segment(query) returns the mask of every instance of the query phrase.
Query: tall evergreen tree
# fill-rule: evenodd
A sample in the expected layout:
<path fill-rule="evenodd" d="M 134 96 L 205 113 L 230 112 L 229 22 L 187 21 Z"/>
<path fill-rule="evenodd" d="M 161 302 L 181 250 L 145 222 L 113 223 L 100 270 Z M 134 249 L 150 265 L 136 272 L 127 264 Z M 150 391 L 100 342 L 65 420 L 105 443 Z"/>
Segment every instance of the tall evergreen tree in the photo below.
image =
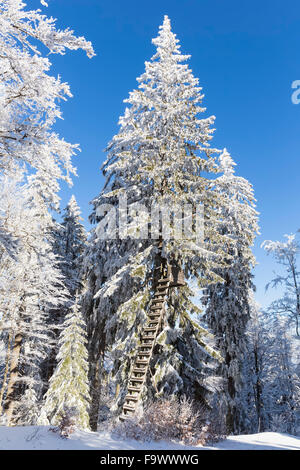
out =
<path fill-rule="evenodd" d="M 89 394 L 88 369 L 88 354 L 86 346 L 87 341 L 85 323 L 82 317 L 78 304 L 78 298 L 65 318 L 59 341 L 59 351 L 57 356 L 58 364 L 50 380 L 50 385 L 45 397 L 45 401 L 42 412 L 47 415 L 51 424 L 60 424 L 66 410 L 75 408 L 76 425 L 82 429 L 89 429 L 89 418 L 88 411 L 90 399 Z"/>
<path fill-rule="evenodd" d="M 201 105 L 203 97 L 197 80 L 185 63 L 189 56 L 181 54 L 178 40 L 171 30 L 170 20 L 165 17 L 158 36 L 153 42 L 157 49 L 150 62 L 145 62 L 146 70 L 138 80 L 139 85 L 125 101 L 129 104 L 120 120 L 120 130 L 107 147 L 108 157 L 102 168 L 106 181 L 102 192 L 93 202 L 94 210 L 90 218 L 97 226 L 93 232 L 85 257 L 85 268 L 88 281 L 88 290 L 83 302 L 88 327 L 92 404 L 91 413 L 93 420 L 92 427 L 96 427 L 99 392 L 99 368 L 104 355 L 109 353 L 112 364 L 111 377 L 115 379 L 117 404 L 122 403 L 131 362 L 139 342 L 140 333 L 145 320 L 152 289 L 153 269 L 162 258 L 175 262 L 184 269 L 186 278 L 194 279 L 198 287 L 221 278 L 214 273 L 222 264 L 224 243 L 235 243 L 219 230 L 219 212 L 223 197 L 214 191 L 207 174 L 214 175 L 218 170 L 215 150 L 209 146 L 213 131 L 214 117 L 200 118 L 205 109 Z M 169 297 L 164 329 L 159 336 L 151 363 L 152 379 L 148 381 L 145 397 L 163 393 L 185 393 L 204 401 L 207 390 L 213 388 L 212 381 L 207 380 L 208 357 L 217 357 L 209 342 L 209 334 L 199 323 L 199 308 L 191 301 L 194 293 L 187 284 Z M 182 209 L 185 205 L 192 207 L 190 215 L 192 222 L 189 232 L 180 237 L 175 236 L 182 221 Z M 198 241 L 197 211 L 204 207 L 204 240 Z M 163 212 L 165 207 L 171 215 L 169 219 L 163 215 L 156 229 L 153 221 L 159 209 Z M 161 236 L 162 248 L 158 249 L 158 240 Z"/>
<path fill-rule="evenodd" d="M 221 232 L 235 239 L 236 243 L 228 250 L 226 267 L 222 268 L 219 272 L 224 281 L 209 286 L 203 300 L 206 305 L 206 319 L 217 340 L 217 345 L 224 360 L 220 367 L 220 373 L 224 380 L 223 404 L 227 429 L 231 433 L 237 433 L 241 432 L 243 411 L 241 404 L 241 391 L 243 387 L 242 367 L 244 354 L 246 346 L 246 326 L 250 316 L 250 309 L 252 282 L 251 270 L 255 263 L 254 257 L 251 250 L 255 236 L 258 231 L 258 215 L 255 209 L 255 201 L 252 187 L 246 179 L 236 176 L 234 172 L 234 161 L 225 148 L 220 157 L 220 167 L 223 174 L 215 180 L 215 190 L 223 197 L 224 201 L 220 216 L 224 223 L 220 227 Z"/>
<path fill-rule="evenodd" d="M 62 271 L 66 279 L 67 285 L 71 296 L 74 296 L 76 291 L 80 288 L 80 280 L 82 268 L 82 258 L 87 240 L 87 235 L 84 227 L 82 224 L 81 212 L 74 195 L 72 195 L 66 207 L 62 223 L 62 230 L 59 238 L 60 248 L 57 250 L 62 257 Z"/>

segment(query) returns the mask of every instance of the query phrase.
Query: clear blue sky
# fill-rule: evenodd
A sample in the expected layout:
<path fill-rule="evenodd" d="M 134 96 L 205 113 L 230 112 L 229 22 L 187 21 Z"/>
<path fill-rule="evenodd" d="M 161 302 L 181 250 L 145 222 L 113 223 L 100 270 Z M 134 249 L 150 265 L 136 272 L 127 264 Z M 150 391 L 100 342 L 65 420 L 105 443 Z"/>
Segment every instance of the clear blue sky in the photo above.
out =
<path fill-rule="evenodd" d="M 60 28 L 68 26 L 78 35 L 83 35 L 93 43 L 97 56 L 90 60 L 81 52 L 71 52 L 62 57 L 52 56 L 52 74 L 60 74 L 63 80 L 68 82 L 75 97 L 62 104 L 64 120 L 58 123 L 57 129 L 66 140 L 80 144 L 82 151 L 75 161 L 80 177 L 75 179 L 73 188 L 63 188 L 61 195 L 63 207 L 71 194 L 75 194 L 88 228 L 89 201 L 99 193 L 103 183 L 99 168 L 104 158 L 103 148 L 117 131 L 117 122 L 125 107 L 123 100 L 136 85 L 136 79 L 144 70 L 144 61 L 150 58 L 154 51 L 151 40 L 156 34 L 165 14 L 170 17 L 173 30 L 180 40 L 183 52 L 191 54 L 190 67 L 198 78 L 205 94 L 204 104 L 207 108 L 207 115 L 216 115 L 216 130 L 213 145 L 220 148 L 227 147 L 237 163 L 237 173 L 250 181 L 254 186 L 260 218 L 261 235 L 257 239 L 254 250 L 259 264 L 255 270 L 257 289 L 257 299 L 264 307 L 274 296 L 273 292 L 265 296 L 264 286 L 271 276 L 275 265 L 259 246 L 266 239 L 283 239 L 283 234 L 294 232 L 300 227 L 299 200 L 300 105 L 291 102 L 291 83 L 300 78 L 300 3 L 296 0 L 159 0 L 146 1 L 140 0 L 48 0 L 49 8 L 40 7 L 48 14 L 56 17 Z M 28 0 L 28 7 L 35 8 L 40 6 L 39 0 Z"/>

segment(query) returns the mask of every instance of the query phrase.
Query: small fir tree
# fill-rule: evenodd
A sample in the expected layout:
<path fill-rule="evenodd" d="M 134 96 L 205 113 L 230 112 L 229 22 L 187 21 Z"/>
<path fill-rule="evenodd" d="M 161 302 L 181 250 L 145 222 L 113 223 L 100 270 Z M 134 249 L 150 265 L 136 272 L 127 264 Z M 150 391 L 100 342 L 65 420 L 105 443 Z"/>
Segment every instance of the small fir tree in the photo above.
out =
<path fill-rule="evenodd" d="M 76 424 L 78 428 L 85 429 L 89 429 L 89 418 L 88 411 L 90 400 L 89 393 L 88 374 L 88 370 L 85 323 L 82 317 L 77 299 L 71 310 L 67 315 L 64 322 L 59 340 L 59 351 L 57 357 L 58 364 L 50 381 L 49 388 L 45 396 L 45 402 L 43 406 L 43 411 L 48 417 L 51 424 L 59 425 L 64 415 L 66 408 L 70 409 L 74 407 L 77 411 L 76 416 Z"/>

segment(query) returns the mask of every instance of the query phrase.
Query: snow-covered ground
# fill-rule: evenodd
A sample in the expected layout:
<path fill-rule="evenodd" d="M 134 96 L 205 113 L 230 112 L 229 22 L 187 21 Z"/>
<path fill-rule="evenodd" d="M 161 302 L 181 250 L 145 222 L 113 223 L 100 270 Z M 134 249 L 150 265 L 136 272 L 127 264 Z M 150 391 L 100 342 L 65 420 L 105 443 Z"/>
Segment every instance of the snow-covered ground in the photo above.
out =
<path fill-rule="evenodd" d="M 211 446 L 194 448 L 185 446 L 181 444 L 165 442 L 148 442 L 144 443 L 131 440 L 119 440 L 108 433 L 99 433 L 80 431 L 76 431 L 69 439 L 64 439 L 55 433 L 49 430 L 49 427 L 41 426 L 7 427 L 0 425 L 0 450 L 189 450 L 193 449 L 202 450 L 284 450 L 300 450 L 300 438 L 290 435 L 271 432 L 250 435 L 230 436 L 225 440 Z"/>

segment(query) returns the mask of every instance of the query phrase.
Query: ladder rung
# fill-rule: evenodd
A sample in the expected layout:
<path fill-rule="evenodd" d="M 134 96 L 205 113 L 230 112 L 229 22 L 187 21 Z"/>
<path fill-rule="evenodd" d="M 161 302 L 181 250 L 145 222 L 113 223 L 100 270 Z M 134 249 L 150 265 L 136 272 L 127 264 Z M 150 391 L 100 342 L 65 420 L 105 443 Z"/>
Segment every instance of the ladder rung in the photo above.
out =
<path fill-rule="evenodd" d="M 151 335 L 143 335 L 142 338 L 142 340 L 154 340 L 155 338 L 155 336 Z"/>
<path fill-rule="evenodd" d="M 142 364 L 137 362 L 139 360 L 135 360 L 134 363 L 134 368 L 131 370 L 135 370 L 141 372 L 142 372 L 147 368 L 146 366 L 148 365 L 148 361 L 144 361 L 146 362 L 146 364 Z"/>
<path fill-rule="evenodd" d="M 133 412 L 135 411 L 135 407 L 133 406 L 127 405 L 129 404 L 124 404 L 123 406 L 123 410 L 131 411 Z"/>
<path fill-rule="evenodd" d="M 155 327 L 144 327 L 144 331 L 147 332 L 148 330 L 148 332 L 152 331 L 156 331 L 158 329 Z"/>
<path fill-rule="evenodd" d="M 136 392 L 140 392 L 142 390 L 140 389 L 142 388 L 138 387 L 129 386 L 128 389 L 128 391 Z"/>
<path fill-rule="evenodd" d="M 135 363 L 138 364 L 145 365 L 145 366 L 149 364 L 149 360 L 146 360 L 136 359 Z"/>
<path fill-rule="evenodd" d="M 144 375 L 146 372 L 146 368 L 142 367 L 144 368 L 136 368 L 132 369 L 132 373 L 139 373 Z"/>
<path fill-rule="evenodd" d="M 147 368 L 146 366 L 148 363 L 148 361 L 146 365 L 142 364 L 136 364 L 136 362 L 137 360 L 134 361 L 134 366 L 132 370 L 138 372 L 142 372 L 140 373 L 145 372 L 143 371 Z"/>
<path fill-rule="evenodd" d="M 158 283 L 169 283 L 170 281 L 170 279 L 168 278 L 160 278 L 159 280 L 158 278 Z"/>
<path fill-rule="evenodd" d="M 125 400 L 130 401 L 138 401 L 139 397 L 138 396 L 130 395 L 131 394 L 125 396 Z"/>
<path fill-rule="evenodd" d="M 149 357 L 150 359 L 151 351 L 145 351 L 143 352 L 138 352 L 137 357 Z"/>
<path fill-rule="evenodd" d="M 126 421 L 128 418 L 129 417 L 123 414 L 119 416 L 119 420 L 124 421 Z"/>
<path fill-rule="evenodd" d="M 144 377 L 130 377 L 129 381 L 132 382 L 138 382 L 143 383 L 144 381 Z"/>

